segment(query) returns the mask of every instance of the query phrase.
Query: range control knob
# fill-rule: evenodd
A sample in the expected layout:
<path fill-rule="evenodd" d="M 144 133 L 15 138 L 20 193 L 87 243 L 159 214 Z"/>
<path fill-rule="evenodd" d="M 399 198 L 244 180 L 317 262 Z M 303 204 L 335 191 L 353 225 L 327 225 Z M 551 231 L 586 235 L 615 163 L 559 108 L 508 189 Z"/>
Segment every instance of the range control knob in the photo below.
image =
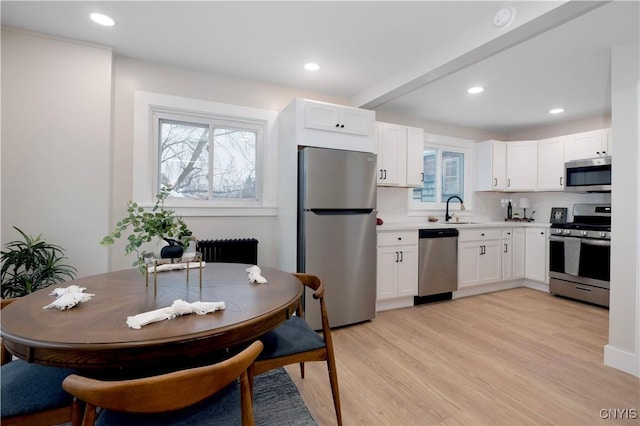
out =
<path fill-rule="evenodd" d="M 567 230 L 569 229 L 565 230 L 564 229 L 564 234 L 567 235 L 571 235 L 571 230 Z"/>
<path fill-rule="evenodd" d="M 601 232 L 600 231 L 599 236 L 603 238 L 606 237 L 606 233 L 605 232 Z"/>
<path fill-rule="evenodd" d="M 581 230 L 581 235 L 583 236 L 587 236 L 588 234 L 588 232 L 584 230 L 582 232 Z"/>
<path fill-rule="evenodd" d="M 556 234 L 562 234 L 563 230 L 562 232 L 562 229 L 557 229 L 555 230 Z"/>

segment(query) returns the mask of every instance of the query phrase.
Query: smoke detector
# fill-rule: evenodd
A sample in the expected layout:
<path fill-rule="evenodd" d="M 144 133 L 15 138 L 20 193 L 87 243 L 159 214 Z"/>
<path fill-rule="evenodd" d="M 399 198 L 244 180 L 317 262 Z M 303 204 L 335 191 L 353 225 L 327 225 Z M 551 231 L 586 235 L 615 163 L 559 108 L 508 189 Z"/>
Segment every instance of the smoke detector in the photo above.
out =
<path fill-rule="evenodd" d="M 494 26 L 499 29 L 503 29 L 509 26 L 513 22 L 515 15 L 515 9 L 512 7 L 508 7 L 499 10 L 495 15 L 493 21 Z"/>

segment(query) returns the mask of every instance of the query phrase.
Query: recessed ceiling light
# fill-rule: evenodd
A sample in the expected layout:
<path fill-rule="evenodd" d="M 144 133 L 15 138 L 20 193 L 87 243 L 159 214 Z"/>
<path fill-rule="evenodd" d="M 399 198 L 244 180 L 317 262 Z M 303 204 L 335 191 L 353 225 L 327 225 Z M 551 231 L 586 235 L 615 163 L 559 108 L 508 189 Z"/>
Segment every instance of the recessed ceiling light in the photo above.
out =
<path fill-rule="evenodd" d="M 304 68 L 309 71 L 315 71 L 319 69 L 321 67 L 316 63 L 308 63 L 304 65 Z"/>
<path fill-rule="evenodd" d="M 93 13 L 89 16 L 93 21 L 101 25 L 106 26 L 112 26 L 116 23 L 113 19 L 108 16 L 98 13 Z"/>
<path fill-rule="evenodd" d="M 558 114 L 564 112 L 564 108 L 554 108 L 549 111 L 550 114 Z"/>
<path fill-rule="evenodd" d="M 470 94 L 477 94 L 483 92 L 484 88 L 480 86 L 475 86 L 470 88 L 466 91 Z"/>
<path fill-rule="evenodd" d="M 515 9 L 512 7 L 507 7 L 499 10 L 495 15 L 493 21 L 494 26 L 498 29 L 503 29 L 509 26 L 513 22 L 515 15 Z"/>

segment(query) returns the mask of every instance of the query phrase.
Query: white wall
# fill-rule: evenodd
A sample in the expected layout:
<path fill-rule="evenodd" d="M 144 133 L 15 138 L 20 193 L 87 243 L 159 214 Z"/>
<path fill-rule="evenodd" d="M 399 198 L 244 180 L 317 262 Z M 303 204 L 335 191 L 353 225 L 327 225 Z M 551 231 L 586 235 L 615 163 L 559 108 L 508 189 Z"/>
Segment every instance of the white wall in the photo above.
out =
<path fill-rule="evenodd" d="M 612 366 L 640 377 L 640 274 L 638 267 L 640 256 L 640 227 L 639 223 L 640 201 L 640 66 L 640 42 L 636 40 L 613 48 L 611 61 L 612 77 L 612 127 L 615 147 L 613 153 L 612 185 L 615 189 L 612 193 L 612 228 L 611 283 L 609 325 L 609 343 L 605 348 L 605 364 Z"/>
<path fill-rule="evenodd" d="M 143 91 L 244 106 L 280 111 L 296 97 L 306 97 L 325 101 L 346 104 L 344 99 L 246 80 L 153 63 L 117 56 L 115 63 L 114 173 L 112 186 L 113 188 L 112 223 L 125 215 L 127 201 L 132 199 L 133 173 L 133 135 L 134 91 Z M 279 267 L 276 216 L 242 217 L 189 217 L 183 218 L 198 239 L 239 238 L 258 238 L 258 263 L 266 266 Z M 129 268 L 133 259 L 123 255 L 123 243 L 118 241 L 111 250 L 110 270 Z"/>
<path fill-rule="evenodd" d="M 98 243 L 108 228 L 110 165 L 112 53 L 109 49 L 2 29 L 2 161 L 0 170 L 2 175 L 2 245 L 21 237 L 12 227 L 17 226 L 28 234 L 36 236 L 41 233 L 44 240 L 65 247 L 69 263 L 79 269 L 79 277 L 107 271 L 107 261 L 104 250 Z"/>

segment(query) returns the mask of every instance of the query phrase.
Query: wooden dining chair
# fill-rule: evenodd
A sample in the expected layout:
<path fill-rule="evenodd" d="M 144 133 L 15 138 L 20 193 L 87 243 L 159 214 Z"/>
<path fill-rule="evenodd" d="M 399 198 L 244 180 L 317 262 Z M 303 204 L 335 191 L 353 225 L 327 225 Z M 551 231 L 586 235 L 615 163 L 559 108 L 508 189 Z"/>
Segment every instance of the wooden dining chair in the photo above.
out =
<path fill-rule="evenodd" d="M 338 425 L 342 425 L 342 420 L 337 373 L 330 328 L 324 298 L 324 283 L 318 276 L 301 273 L 293 273 L 306 287 L 314 291 L 313 298 L 317 300 L 320 305 L 322 328 L 322 337 L 312 329 L 310 325 L 304 320 L 302 301 L 298 305 L 295 316 L 290 318 L 277 328 L 260 337 L 266 347 L 251 368 L 251 383 L 254 377 L 267 371 L 291 364 L 300 363 L 301 376 L 304 380 L 304 363 L 314 361 L 326 361 Z"/>
<path fill-rule="evenodd" d="M 62 384 L 63 388 L 74 396 L 72 422 L 73 426 L 87 426 L 96 424 L 121 425 L 154 425 L 233 424 L 254 425 L 252 398 L 248 372 L 250 366 L 263 348 L 261 341 L 255 341 L 243 351 L 228 359 L 215 364 L 178 371 L 156 376 L 118 381 L 103 381 L 75 375 L 68 376 Z M 240 390 L 234 380 L 240 377 Z M 97 406 L 102 409 L 97 416 Z"/>
<path fill-rule="evenodd" d="M 62 383 L 65 377 L 77 371 L 70 369 L 31 364 L 19 359 L 14 360 L 0 339 L 0 382 L 1 418 L 0 423 L 4 426 L 18 425 L 25 426 L 47 426 L 71 422 L 71 407 L 73 397 L 62 389 Z M 12 303 L 15 299 L 1 299 L 0 304 L 1 309 Z"/>

